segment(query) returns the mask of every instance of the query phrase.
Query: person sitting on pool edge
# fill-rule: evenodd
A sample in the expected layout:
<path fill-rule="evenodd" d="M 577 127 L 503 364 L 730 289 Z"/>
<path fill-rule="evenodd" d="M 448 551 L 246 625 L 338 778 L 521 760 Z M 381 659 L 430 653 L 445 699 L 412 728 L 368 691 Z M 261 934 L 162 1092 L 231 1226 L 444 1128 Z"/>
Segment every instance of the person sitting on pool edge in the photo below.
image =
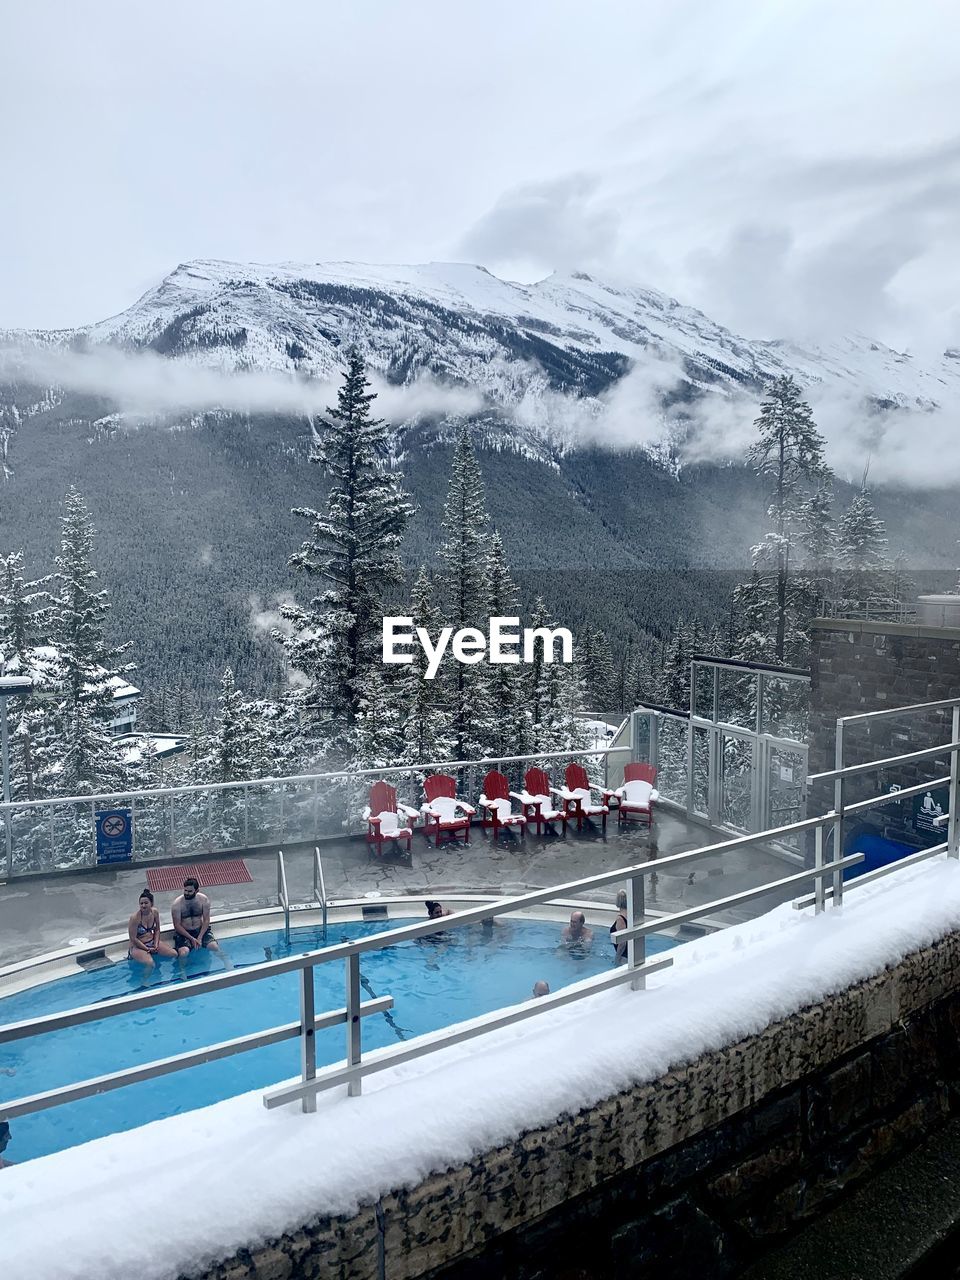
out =
<path fill-rule="evenodd" d="M 183 881 L 183 893 L 173 903 L 171 912 L 175 935 L 174 940 L 178 955 L 183 958 L 193 950 L 204 948 L 219 952 L 219 946 L 212 931 L 210 916 L 211 906 L 209 898 L 199 890 L 199 883 L 195 877 L 189 877 Z"/>
<path fill-rule="evenodd" d="M 593 938 L 593 932 L 586 925 L 584 913 L 576 910 L 571 913 L 568 926 L 561 932 L 561 941 L 569 947 L 577 946 L 584 947 L 591 945 Z"/>
<path fill-rule="evenodd" d="M 128 956 L 131 960 L 152 969 L 156 957 L 176 958 L 176 949 L 160 939 L 160 921 L 159 912 L 155 909 L 153 894 L 145 888 L 140 895 L 138 911 L 129 917 L 128 926 L 129 945 Z"/>

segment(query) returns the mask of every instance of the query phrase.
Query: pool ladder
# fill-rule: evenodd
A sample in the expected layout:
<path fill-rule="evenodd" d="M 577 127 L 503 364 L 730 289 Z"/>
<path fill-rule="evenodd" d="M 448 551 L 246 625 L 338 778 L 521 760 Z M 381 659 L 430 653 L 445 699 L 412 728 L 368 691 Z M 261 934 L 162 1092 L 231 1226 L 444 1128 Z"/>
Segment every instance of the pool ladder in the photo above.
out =
<path fill-rule="evenodd" d="M 327 940 L 328 918 L 328 903 L 319 848 L 315 845 L 313 859 L 313 898 L 308 902 L 297 905 L 304 907 L 319 905 L 322 913 L 322 940 L 325 946 Z M 287 883 L 283 850 L 277 850 L 277 892 L 278 904 L 284 911 L 284 935 L 286 943 L 290 943 L 290 918 L 291 906 Z"/>

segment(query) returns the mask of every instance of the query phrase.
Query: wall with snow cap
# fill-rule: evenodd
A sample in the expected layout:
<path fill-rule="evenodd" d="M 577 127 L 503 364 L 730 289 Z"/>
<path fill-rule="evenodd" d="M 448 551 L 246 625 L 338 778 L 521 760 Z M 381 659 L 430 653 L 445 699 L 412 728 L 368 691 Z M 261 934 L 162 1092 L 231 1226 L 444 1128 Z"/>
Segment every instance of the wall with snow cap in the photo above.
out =
<path fill-rule="evenodd" d="M 329 1280 L 545 1280 L 560 1273 L 578 1278 L 613 1275 L 715 1278 L 734 1276 L 767 1248 L 950 1117 L 960 1095 L 960 935 L 954 932 L 875 975 L 686 1065 L 542 1126 L 341 1218 L 328 1218 L 203 1273 L 211 1280 Z M 589 1046 L 571 1044 L 571 1053 L 589 1052 Z"/>

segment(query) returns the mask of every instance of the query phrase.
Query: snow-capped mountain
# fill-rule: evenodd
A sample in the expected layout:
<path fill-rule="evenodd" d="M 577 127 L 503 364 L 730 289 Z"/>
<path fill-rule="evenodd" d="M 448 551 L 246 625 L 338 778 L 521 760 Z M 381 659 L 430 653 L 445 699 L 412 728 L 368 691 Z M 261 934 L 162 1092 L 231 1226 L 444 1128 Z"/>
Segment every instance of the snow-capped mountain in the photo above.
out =
<path fill-rule="evenodd" d="M 526 285 L 500 280 L 478 265 L 436 263 L 419 266 L 375 266 L 353 263 L 254 265 L 200 259 L 180 266 L 125 312 L 79 331 L 30 336 L 46 345 L 122 346 L 224 371 L 268 370 L 328 380 L 343 366 L 343 351 L 354 343 L 388 382 L 404 386 L 424 376 L 478 392 L 490 407 L 508 410 L 512 419 L 526 428 L 549 430 L 558 424 L 557 394 L 586 406 L 615 387 L 631 371 L 657 366 L 657 387 L 682 400 L 708 392 L 757 391 L 776 374 L 793 371 L 805 387 L 836 387 L 847 396 L 909 409 L 928 409 L 960 395 L 960 355 L 953 351 L 926 365 L 858 334 L 827 345 L 801 347 L 782 341 L 753 341 L 741 338 L 700 312 L 654 290 L 612 285 L 578 271 Z"/>

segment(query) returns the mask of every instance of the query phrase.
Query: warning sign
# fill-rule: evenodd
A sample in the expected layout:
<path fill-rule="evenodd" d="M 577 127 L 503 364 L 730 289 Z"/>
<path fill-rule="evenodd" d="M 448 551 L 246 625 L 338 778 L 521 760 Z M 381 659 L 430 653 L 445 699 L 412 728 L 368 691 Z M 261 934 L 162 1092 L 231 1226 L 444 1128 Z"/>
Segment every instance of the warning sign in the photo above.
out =
<path fill-rule="evenodd" d="M 936 822 L 947 810 L 949 803 L 949 792 L 947 787 L 933 788 L 920 796 L 914 797 L 912 815 L 915 834 L 929 844 L 939 843 L 946 839 L 946 825 Z"/>
<path fill-rule="evenodd" d="M 105 864 L 129 861 L 132 856 L 132 830 L 131 811 L 127 809 L 106 810 L 96 814 L 96 832 L 97 860 L 99 864 Z"/>

